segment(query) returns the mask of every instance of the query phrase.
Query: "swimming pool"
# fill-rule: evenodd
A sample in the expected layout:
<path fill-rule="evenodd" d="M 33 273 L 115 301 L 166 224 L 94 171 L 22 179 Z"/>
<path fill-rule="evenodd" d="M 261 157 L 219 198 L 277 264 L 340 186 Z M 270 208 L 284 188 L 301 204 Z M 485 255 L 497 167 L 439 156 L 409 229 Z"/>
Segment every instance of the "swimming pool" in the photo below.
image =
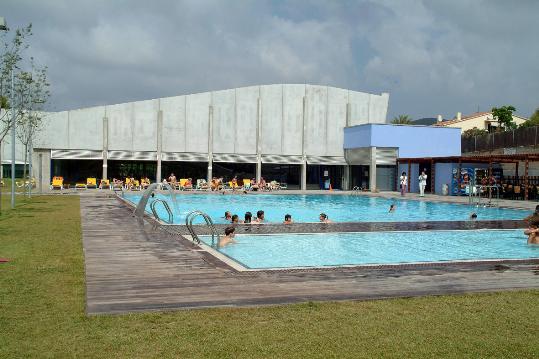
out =
<path fill-rule="evenodd" d="M 224 211 L 229 211 L 243 219 L 245 212 L 250 211 L 255 218 L 257 210 L 264 210 L 267 222 L 282 223 L 285 214 L 291 214 L 294 222 L 317 222 L 320 212 L 328 214 L 329 218 L 336 222 L 388 222 L 447 221 L 468 220 L 471 211 L 478 213 L 478 220 L 521 219 L 528 215 L 527 211 L 512 209 L 491 207 L 483 208 L 470 207 L 469 205 L 409 200 L 404 200 L 399 198 L 391 199 L 358 195 L 299 195 L 229 194 L 225 195 L 207 194 L 183 194 L 177 196 L 178 209 L 174 212 L 174 223 L 183 224 L 187 213 L 194 210 L 200 210 L 210 215 L 215 223 L 227 223 L 224 218 Z M 125 198 L 136 205 L 140 200 L 142 194 L 126 194 Z M 167 218 L 166 212 L 162 206 L 157 206 L 158 212 L 161 218 Z M 156 198 L 167 200 L 173 208 L 169 195 L 157 194 Z M 389 206 L 394 203 L 398 207 L 394 213 L 388 213 Z M 146 209 L 151 214 L 149 207 L 150 200 Z"/>
<path fill-rule="evenodd" d="M 236 235 L 237 244 L 232 244 L 218 250 L 244 267 L 250 269 L 286 268 L 297 267 L 314 267 L 375 264 L 395 264 L 425 262 L 437 262 L 497 259 L 520 259 L 539 258 L 539 245 L 528 245 L 522 230 L 475 230 L 471 231 L 441 231 L 395 232 L 342 233 L 298 234 Z M 201 236 L 201 240 L 208 245 L 211 243 L 211 237 Z"/>

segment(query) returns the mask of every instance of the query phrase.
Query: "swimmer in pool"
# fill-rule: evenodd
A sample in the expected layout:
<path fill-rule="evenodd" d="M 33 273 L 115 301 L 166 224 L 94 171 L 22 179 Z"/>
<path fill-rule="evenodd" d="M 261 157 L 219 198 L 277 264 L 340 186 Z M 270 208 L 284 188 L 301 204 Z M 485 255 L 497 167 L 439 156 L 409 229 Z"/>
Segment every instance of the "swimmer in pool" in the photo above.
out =
<path fill-rule="evenodd" d="M 233 227 L 227 227 L 225 230 L 225 236 L 222 236 L 219 241 L 219 247 L 221 248 L 229 244 L 236 243 L 237 243 L 234 238 L 235 238 L 235 228 Z"/>
<path fill-rule="evenodd" d="M 532 224 L 529 228 L 524 231 L 524 234 L 528 236 L 528 240 L 527 243 L 530 244 L 539 244 L 539 238 L 538 234 L 539 230 L 537 226 L 538 225 Z"/>
<path fill-rule="evenodd" d="M 388 214 L 389 213 L 394 213 L 396 209 L 396 205 L 395 204 L 391 204 L 389 210 Z"/>
<path fill-rule="evenodd" d="M 474 212 L 473 211 L 470 215 L 469 219 L 472 220 L 476 220 L 477 218 L 477 214 Z"/>
<path fill-rule="evenodd" d="M 322 212 L 319 216 L 319 221 L 322 223 L 332 223 L 332 221 L 328 218 L 327 214 L 323 213 Z"/>
<path fill-rule="evenodd" d="M 284 218 L 284 222 L 282 223 L 287 224 L 291 224 L 293 223 L 292 216 L 290 214 L 286 214 Z"/>

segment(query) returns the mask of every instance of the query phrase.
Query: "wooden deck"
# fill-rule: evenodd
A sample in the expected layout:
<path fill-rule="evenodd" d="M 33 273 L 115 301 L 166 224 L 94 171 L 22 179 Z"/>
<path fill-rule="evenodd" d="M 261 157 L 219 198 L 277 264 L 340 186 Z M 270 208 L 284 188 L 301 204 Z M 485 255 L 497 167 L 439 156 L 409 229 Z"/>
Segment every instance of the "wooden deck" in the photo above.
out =
<path fill-rule="evenodd" d="M 237 272 L 184 239 L 159 232 L 153 232 L 149 226 L 141 227 L 131 215 L 132 210 L 110 196 L 81 195 L 81 206 L 83 241 L 85 258 L 88 314 L 133 312 L 223 306 L 269 305 L 309 301 L 332 300 L 357 300 L 473 292 L 482 292 L 523 288 L 539 288 L 539 262 L 512 264 L 476 264 L 431 266 L 406 266 L 382 268 L 343 268 L 327 270 L 305 270 L 249 272 Z"/>

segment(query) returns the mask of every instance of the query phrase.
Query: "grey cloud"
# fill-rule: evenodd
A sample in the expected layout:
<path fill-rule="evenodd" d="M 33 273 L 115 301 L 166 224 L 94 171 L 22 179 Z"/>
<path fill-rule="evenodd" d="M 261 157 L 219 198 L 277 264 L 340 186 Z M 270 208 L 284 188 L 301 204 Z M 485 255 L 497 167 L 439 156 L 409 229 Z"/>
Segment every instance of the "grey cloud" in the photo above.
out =
<path fill-rule="evenodd" d="M 59 0 L 43 2 L 7 0 L 0 15 L 6 17 L 11 25 L 20 26 L 32 21 L 35 29 L 31 51 L 40 62 L 49 66 L 53 92 L 52 109 L 62 109 L 122 102 L 264 83 L 317 83 L 371 92 L 390 91 L 390 116 L 405 113 L 418 117 L 443 114 L 448 118 L 458 111 L 471 112 L 496 105 L 514 104 L 523 115 L 529 115 L 539 104 L 539 82 L 531 80 L 539 77 L 536 60 L 539 56 L 538 29 L 533 24 L 539 9 L 539 2 L 471 1 L 301 1 L 158 1 L 77 1 Z"/>

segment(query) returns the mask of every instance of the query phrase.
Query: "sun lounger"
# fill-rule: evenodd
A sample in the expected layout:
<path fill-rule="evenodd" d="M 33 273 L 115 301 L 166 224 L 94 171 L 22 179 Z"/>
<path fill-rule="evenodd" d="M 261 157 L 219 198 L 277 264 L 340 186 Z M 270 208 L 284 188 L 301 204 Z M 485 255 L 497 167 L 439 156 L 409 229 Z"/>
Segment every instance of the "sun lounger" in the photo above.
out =
<path fill-rule="evenodd" d="M 110 186 L 110 181 L 107 179 L 103 179 L 100 181 L 99 188 L 100 189 L 112 189 L 111 184 Z"/>
<path fill-rule="evenodd" d="M 151 183 L 149 180 L 141 179 L 140 184 L 142 189 L 146 189 Z"/>
<path fill-rule="evenodd" d="M 185 187 L 188 181 L 189 180 L 185 178 L 181 178 L 179 181 L 179 188 L 180 190 L 184 190 L 186 189 Z"/>
<path fill-rule="evenodd" d="M 209 188 L 209 186 L 206 180 L 204 179 L 197 179 L 197 183 L 196 188 L 198 190 L 208 190 Z"/>
<path fill-rule="evenodd" d="M 87 188 L 97 188 L 97 179 L 95 178 L 87 178 L 86 187 Z"/>
<path fill-rule="evenodd" d="M 138 180 L 134 180 L 130 182 L 130 189 L 134 191 L 138 191 L 141 190 L 140 182 Z"/>
<path fill-rule="evenodd" d="M 129 178 L 125 178 L 124 185 L 122 186 L 126 189 L 129 189 L 131 186 L 131 179 Z"/>
<path fill-rule="evenodd" d="M 85 183 L 79 182 L 75 184 L 75 189 L 87 189 L 87 184 Z"/>
<path fill-rule="evenodd" d="M 122 189 L 123 187 L 123 182 L 119 181 L 121 182 L 115 182 L 111 183 L 111 190 L 118 189 Z"/>
<path fill-rule="evenodd" d="M 51 185 L 51 190 L 53 189 L 57 189 L 64 190 L 63 177 L 59 176 L 56 176 L 54 177 L 53 177 Z"/>

